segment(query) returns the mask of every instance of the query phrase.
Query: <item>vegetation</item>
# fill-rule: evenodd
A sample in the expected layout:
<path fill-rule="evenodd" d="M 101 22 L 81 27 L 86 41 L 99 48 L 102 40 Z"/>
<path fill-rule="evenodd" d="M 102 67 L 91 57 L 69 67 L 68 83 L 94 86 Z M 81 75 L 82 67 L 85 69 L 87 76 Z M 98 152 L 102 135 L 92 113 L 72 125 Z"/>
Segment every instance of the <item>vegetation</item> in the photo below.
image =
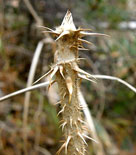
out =
<path fill-rule="evenodd" d="M 136 48 L 135 44 L 136 40 L 134 32 L 135 28 L 130 25 L 131 21 L 135 19 L 133 7 L 136 3 L 125 0 L 117 1 L 98 0 L 84 1 L 64 1 L 58 0 L 54 1 L 36 0 L 30 1 L 38 16 L 35 16 L 28 5 L 27 0 L 22 1 L 14 0 L 2 0 L 0 7 L 0 66 L 0 97 L 26 87 L 26 82 L 29 76 L 28 74 L 36 46 L 42 48 L 44 42 L 44 47 L 38 61 L 35 78 L 28 85 L 32 85 L 33 81 L 37 79 L 42 75 L 49 70 L 49 66 L 53 60 L 54 51 L 56 50 L 56 44 L 51 38 L 49 34 L 43 35 L 41 29 L 36 25 L 42 25 L 53 28 L 60 23 L 68 7 L 74 16 L 75 24 L 85 28 L 91 28 L 95 32 L 102 32 L 111 36 L 110 38 L 100 37 L 86 37 L 85 39 L 94 43 L 96 45 L 84 45 L 90 51 L 79 52 L 79 56 L 86 58 L 80 62 L 80 67 L 92 74 L 102 74 L 115 76 L 124 80 L 134 86 L 136 85 L 135 79 L 136 63 Z M 0 150 L 0 154 L 21 154 L 25 151 L 26 154 L 55 154 L 61 145 L 60 140 L 63 139 L 61 128 L 59 128 L 61 115 L 57 116 L 62 107 L 52 105 L 60 100 L 56 92 L 58 89 L 56 84 L 50 88 L 49 91 L 44 88 L 38 89 L 32 92 L 29 108 L 28 117 L 26 112 L 23 119 L 21 118 L 24 111 L 24 95 L 22 94 L 0 103 Z M 89 140 L 87 140 L 89 154 L 135 154 L 136 139 L 135 132 L 135 115 L 136 97 L 135 93 L 123 85 L 114 81 L 97 79 L 97 84 L 93 84 L 88 81 L 83 81 L 81 89 L 88 104 L 89 109 L 92 114 L 98 139 L 91 135 L 95 140 L 99 140 L 99 144 L 93 143 Z"/>

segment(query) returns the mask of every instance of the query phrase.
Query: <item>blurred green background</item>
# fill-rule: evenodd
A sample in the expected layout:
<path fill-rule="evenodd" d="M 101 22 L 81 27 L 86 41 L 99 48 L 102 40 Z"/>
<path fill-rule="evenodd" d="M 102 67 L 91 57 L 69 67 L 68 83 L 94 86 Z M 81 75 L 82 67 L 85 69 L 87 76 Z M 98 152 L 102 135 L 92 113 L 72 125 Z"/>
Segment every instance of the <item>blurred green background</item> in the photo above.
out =
<path fill-rule="evenodd" d="M 90 28 L 95 32 L 99 32 L 107 34 L 111 36 L 110 38 L 102 37 L 87 37 L 86 39 L 93 42 L 95 46 L 89 46 L 85 45 L 90 51 L 80 51 L 79 56 L 87 59 L 81 62 L 80 67 L 90 73 L 95 74 L 109 75 L 118 77 L 126 81 L 135 87 L 136 87 L 136 8 L 136 0 L 73 0 L 30 0 L 31 4 L 41 20 L 43 21 L 44 25 L 53 29 L 61 24 L 61 22 L 68 8 L 72 12 L 75 23 L 77 27 Z M 125 86 L 115 81 L 103 80 L 98 80 L 97 85 L 93 85 L 89 82 L 85 81 L 82 82 L 82 90 L 91 112 L 93 116 L 98 135 L 100 139 L 106 155 L 136 155 L 136 94 L 130 90 Z M 33 55 L 36 47 L 39 41 L 50 36 L 45 36 L 37 26 L 38 24 L 26 6 L 23 0 L 1 0 L 0 3 L 0 96 L 3 96 L 7 94 L 26 87 L 27 79 Z M 61 129 L 59 127 L 59 123 L 60 117 L 56 116 L 60 107 L 54 105 L 58 98 L 55 87 L 48 92 L 46 89 L 37 90 L 32 92 L 28 121 L 28 148 L 29 154 L 35 155 L 46 154 L 47 152 L 54 155 L 60 146 L 60 141 L 62 137 Z M 24 95 L 20 95 L 0 103 L 0 155 L 19 155 L 23 154 L 22 122 L 22 117 L 24 101 Z M 36 72 L 35 80 L 48 70 L 50 65 L 53 63 L 53 52 L 55 49 L 54 41 L 45 45 L 42 51 Z M 94 148 L 91 141 L 88 141 L 88 151 L 90 155 L 94 154 Z M 39 150 L 35 148 L 38 142 Z M 40 113 L 37 117 L 38 110 L 40 108 Z M 42 109 L 40 104 L 42 99 Z"/>

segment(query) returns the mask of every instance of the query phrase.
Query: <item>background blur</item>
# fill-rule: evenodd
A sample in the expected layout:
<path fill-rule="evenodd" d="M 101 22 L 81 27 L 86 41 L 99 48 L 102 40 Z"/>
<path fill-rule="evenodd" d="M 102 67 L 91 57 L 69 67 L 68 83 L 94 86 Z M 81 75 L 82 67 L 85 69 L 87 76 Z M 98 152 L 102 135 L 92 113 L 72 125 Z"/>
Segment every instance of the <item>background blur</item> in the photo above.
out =
<path fill-rule="evenodd" d="M 44 26 L 52 28 L 60 25 L 65 14 L 68 8 L 72 12 L 75 24 L 83 28 L 91 28 L 95 32 L 99 32 L 107 34 L 111 36 L 111 38 L 101 37 L 89 37 L 86 39 L 93 42 L 95 46 L 85 46 L 91 50 L 87 51 L 80 51 L 80 57 L 86 58 L 86 61 L 81 61 L 80 67 L 89 72 L 95 74 L 112 75 L 120 78 L 128 82 L 132 85 L 136 87 L 136 0 L 130 0 L 70 0 L 66 1 L 62 0 L 29 0 L 40 19 L 40 20 L 33 17 L 29 10 L 24 2 L 25 0 L 1 0 L 0 3 L 0 96 L 3 96 L 7 94 L 26 87 L 27 79 L 33 55 L 38 42 L 44 38 L 49 39 L 50 35 L 44 35 L 41 30 L 35 25 L 39 25 L 42 19 Z M 115 81 L 103 80 L 99 80 L 97 85 L 93 85 L 87 81 L 82 81 L 82 91 L 84 95 L 93 116 L 97 132 L 106 155 L 136 155 L 136 94 L 130 90 L 125 86 Z M 60 146 L 60 141 L 62 137 L 61 129 L 59 127 L 59 118 L 57 114 L 59 107 L 54 105 L 58 100 L 57 90 L 54 86 L 48 93 L 46 89 L 39 89 L 32 92 L 32 97 L 31 97 L 28 121 L 28 152 L 32 155 L 54 155 Z M 23 148 L 22 119 L 24 100 L 24 94 L 23 94 L 0 103 L 0 155 L 19 155 L 23 154 Z M 45 44 L 41 54 L 36 73 L 35 80 L 48 70 L 53 61 L 53 52 L 55 49 L 55 45 L 53 41 L 48 42 L 50 43 Z M 94 154 L 94 148 L 91 141 L 88 141 L 88 154 L 90 155 Z"/>

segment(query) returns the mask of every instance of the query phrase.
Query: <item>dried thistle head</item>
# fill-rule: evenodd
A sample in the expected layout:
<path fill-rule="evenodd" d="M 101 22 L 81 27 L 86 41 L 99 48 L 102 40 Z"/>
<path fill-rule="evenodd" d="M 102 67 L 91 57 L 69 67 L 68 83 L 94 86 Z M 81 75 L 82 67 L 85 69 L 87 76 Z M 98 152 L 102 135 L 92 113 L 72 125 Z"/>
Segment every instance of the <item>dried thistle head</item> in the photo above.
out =
<path fill-rule="evenodd" d="M 80 79 L 84 79 L 95 82 L 93 76 L 78 67 L 78 63 L 76 63 L 80 60 L 78 57 L 78 50 L 83 49 L 81 50 L 85 49 L 82 44 L 84 43 L 91 44 L 93 43 L 83 39 L 81 38 L 87 35 L 103 35 L 105 34 L 93 33 L 88 29 L 78 28 L 77 29 L 73 21 L 72 15 L 70 11 L 67 11 L 67 12 L 63 20 L 61 25 L 54 30 L 51 29 L 46 27 L 42 27 L 47 31 L 43 31 L 46 32 L 51 33 L 56 35 L 57 36 L 56 43 L 56 50 L 54 54 L 54 65 L 52 65 L 51 70 L 46 74 L 42 77 L 42 78 L 48 75 L 49 75 L 50 79 L 50 84 L 49 88 L 51 86 L 53 82 L 51 82 L 54 76 L 55 80 L 58 84 L 58 89 L 59 89 L 61 109 L 59 113 L 57 115 L 62 114 L 61 126 L 64 134 L 65 140 L 65 141 L 61 148 L 59 149 L 58 154 L 59 154 L 62 149 L 65 148 L 65 154 L 71 155 L 72 154 L 77 155 L 81 154 L 84 155 L 86 149 L 85 144 L 87 144 L 85 140 L 85 138 L 93 139 L 84 134 L 84 130 L 86 130 L 83 124 L 83 122 L 82 109 L 78 99 L 80 84 Z M 38 82 L 41 78 L 40 79 L 35 82 Z"/>
<path fill-rule="evenodd" d="M 67 39 L 67 44 L 69 44 L 69 48 L 74 48 L 78 50 L 87 50 L 83 47 L 82 43 L 92 44 L 92 43 L 86 40 L 82 39 L 81 38 L 85 36 L 107 36 L 107 35 L 99 33 L 95 33 L 91 32 L 91 29 L 76 28 L 75 24 L 74 24 L 71 12 L 68 10 L 63 20 L 61 25 L 55 28 L 57 29 L 54 30 L 47 27 L 41 26 L 41 27 L 45 29 L 44 33 L 51 33 L 56 35 L 57 37 L 56 41 L 64 39 L 63 40 L 63 44 Z"/>
<path fill-rule="evenodd" d="M 60 26 L 56 28 L 55 32 L 60 35 L 62 36 L 66 35 L 64 34 L 69 34 L 74 32 L 75 30 L 76 32 L 76 28 L 75 25 L 73 21 L 72 15 L 70 11 L 67 11 L 67 12 L 63 20 L 61 25 Z M 62 35 L 63 33 L 64 35 Z"/>
<path fill-rule="evenodd" d="M 63 70 L 64 70 L 61 64 L 73 62 L 73 61 L 77 62 L 81 59 L 78 58 L 78 50 L 86 50 L 82 45 L 83 43 L 92 44 L 92 43 L 86 40 L 82 39 L 82 37 L 87 36 L 109 36 L 104 34 L 98 33 L 92 33 L 90 29 L 76 28 L 75 24 L 74 24 L 71 12 L 68 10 L 63 20 L 61 25 L 59 26 L 54 30 L 47 27 L 41 26 L 40 27 L 45 29 L 44 33 L 48 33 L 55 34 L 57 37 L 56 41 L 57 45 L 57 49 L 54 55 L 54 64 L 51 69 L 48 73 L 44 75 L 39 79 L 34 83 L 36 83 L 44 77 L 50 75 L 50 79 L 54 78 L 52 77 L 57 73 L 58 69 L 63 77 L 64 77 Z M 84 71 L 78 68 L 79 67 L 75 64 L 76 65 L 72 65 L 73 70 L 77 71 L 80 78 L 81 78 L 92 81 L 90 78 L 92 76 Z"/>

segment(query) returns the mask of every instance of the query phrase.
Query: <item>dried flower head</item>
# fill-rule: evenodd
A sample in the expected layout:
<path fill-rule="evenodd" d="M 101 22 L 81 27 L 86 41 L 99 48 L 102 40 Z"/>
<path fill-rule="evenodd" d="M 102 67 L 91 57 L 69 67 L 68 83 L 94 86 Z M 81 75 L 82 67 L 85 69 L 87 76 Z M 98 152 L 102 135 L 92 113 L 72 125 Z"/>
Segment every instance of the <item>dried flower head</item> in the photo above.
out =
<path fill-rule="evenodd" d="M 37 82 L 42 78 L 46 76 L 50 76 L 50 86 L 55 82 L 57 82 L 60 96 L 60 100 L 61 108 L 60 112 L 57 115 L 62 114 L 61 126 L 64 134 L 65 140 L 65 141 L 61 148 L 59 149 L 58 154 L 59 154 L 62 149 L 65 148 L 65 154 L 72 155 L 77 155 L 81 154 L 84 155 L 86 151 L 86 147 L 85 144 L 87 144 L 85 140 L 85 138 L 87 138 L 93 140 L 92 138 L 88 137 L 85 133 L 86 128 L 83 126 L 85 125 L 83 120 L 82 109 L 78 99 L 80 84 L 81 79 L 89 80 L 90 81 L 95 82 L 95 78 L 90 74 L 79 68 L 78 65 L 80 58 L 78 58 L 78 50 L 82 49 L 86 49 L 82 46 L 83 43 L 92 44 L 92 43 L 81 38 L 87 35 L 91 36 L 95 35 L 97 36 L 104 35 L 105 37 L 105 34 L 96 33 L 92 33 L 91 30 L 79 28 L 77 30 L 73 21 L 72 15 L 70 11 L 67 11 L 67 12 L 63 20 L 61 25 L 54 30 L 51 29 L 46 27 L 43 27 L 46 31 L 43 32 L 48 32 L 56 35 L 57 36 L 56 43 L 56 50 L 54 56 L 54 63 L 51 68 L 49 72 L 44 75 L 39 79 L 35 82 Z M 52 81 L 53 79 L 54 77 L 54 81 Z"/>

